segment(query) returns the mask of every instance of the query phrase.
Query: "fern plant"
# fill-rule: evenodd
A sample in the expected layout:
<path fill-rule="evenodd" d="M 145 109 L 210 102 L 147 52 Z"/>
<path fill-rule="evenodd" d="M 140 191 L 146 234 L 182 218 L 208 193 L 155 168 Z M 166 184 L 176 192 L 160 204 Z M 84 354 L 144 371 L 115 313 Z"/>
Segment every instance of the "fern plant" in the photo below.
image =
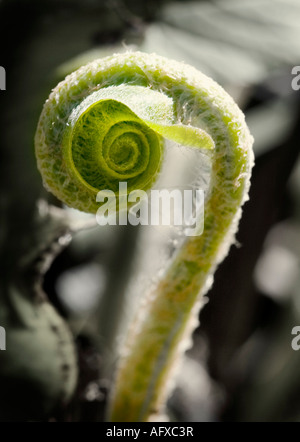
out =
<path fill-rule="evenodd" d="M 148 421 L 163 410 L 171 385 L 172 374 L 177 361 L 189 344 L 203 296 L 210 287 L 216 267 L 226 255 L 234 239 L 241 213 L 241 207 L 247 198 L 253 158 L 252 139 L 242 113 L 228 94 L 212 80 L 190 66 L 161 57 L 137 52 L 127 52 L 92 62 L 71 74 L 53 90 L 45 104 L 39 122 L 35 139 L 36 156 L 45 187 L 68 205 L 85 212 L 96 213 L 99 206 L 96 199 L 99 190 L 110 189 L 118 193 L 118 184 L 125 181 L 129 192 L 135 189 L 149 190 L 158 179 L 164 154 L 164 140 L 169 139 L 188 147 L 211 150 L 212 169 L 209 190 L 205 203 L 204 231 L 202 235 L 187 238 L 176 252 L 170 265 L 150 293 L 143 294 L 143 306 L 129 328 L 119 359 L 107 414 L 108 421 Z"/>

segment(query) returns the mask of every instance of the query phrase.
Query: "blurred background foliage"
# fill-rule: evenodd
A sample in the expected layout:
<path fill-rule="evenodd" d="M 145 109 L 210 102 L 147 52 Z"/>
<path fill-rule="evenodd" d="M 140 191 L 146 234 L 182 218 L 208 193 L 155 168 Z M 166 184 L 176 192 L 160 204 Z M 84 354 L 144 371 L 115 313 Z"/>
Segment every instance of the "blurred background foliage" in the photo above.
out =
<path fill-rule="evenodd" d="M 52 87 L 68 73 L 90 60 L 127 49 L 139 49 L 189 63 L 215 79 L 232 95 L 244 112 L 255 141 L 256 165 L 253 172 L 250 200 L 245 207 L 236 245 L 216 272 L 214 285 L 209 294 L 209 301 L 200 314 L 201 324 L 194 334 L 194 345 L 185 358 L 176 389 L 168 404 L 172 419 L 183 421 L 300 421 L 300 354 L 291 348 L 291 329 L 300 323 L 300 164 L 299 160 L 300 118 L 300 92 L 293 91 L 291 70 L 300 60 L 300 4 L 298 0 L 204 0 L 200 1 L 116 0 L 1 0 L 0 5 L 1 65 L 6 68 L 7 90 L 1 93 L 0 145 L 1 215 L 1 288 L 17 277 L 19 256 L 38 255 L 53 242 L 55 236 L 47 222 L 36 222 L 37 202 L 40 214 L 48 210 L 45 201 L 60 208 L 60 203 L 43 189 L 36 167 L 33 149 L 33 136 L 42 105 Z M 126 288 L 134 276 L 134 259 L 138 243 L 138 229 L 131 227 L 80 229 L 89 221 L 70 210 L 67 217 L 75 232 L 72 242 L 67 241 L 45 275 L 44 289 L 51 301 L 68 322 L 74 334 L 78 350 L 80 373 L 78 389 L 71 404 L 48 413 L 46 420 L 94 421 L 102 419 L 116 355 L 114 351 L 120 321 L 126 307 Z M 66 221 L 59 220 L 54 230 L 63 225 Z M 18 402 L 18 391 L 13 392 Z M 29 395 L 25 401 L 33 400 Z"/>

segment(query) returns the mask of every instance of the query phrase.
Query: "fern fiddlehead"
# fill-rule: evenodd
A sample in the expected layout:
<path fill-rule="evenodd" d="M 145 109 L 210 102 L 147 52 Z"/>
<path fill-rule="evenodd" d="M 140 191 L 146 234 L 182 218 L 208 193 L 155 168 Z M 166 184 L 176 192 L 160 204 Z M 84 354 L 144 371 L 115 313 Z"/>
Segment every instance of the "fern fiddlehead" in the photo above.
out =
<path fill-rule="evenodd" d="M 68 205 L 94 214 L 99 206 L 96 201 L 97 191 L 108 188 L 118 193 L 118 182 L 127 181 L 129 190 L 151 188 L 159 173 L 163 155 L 163 139 L 167 138 L 190 147 L 212 149 L 212 170 L 209 193 L 205 203 L 204 231 L 202 235 L 188 238 L 177 252 L 170 267 L 150 294 L 147 308 L 140 314 L 129 331 L 117 371 L 109 409 L 109 419 L 115 421 L 146 421 L 163 406 L 168 390 L 168 380 L 175 361 L 186 345 L 188 337 L 193 327 L 201 298 L 209 288 L 215 268 L 225 255 L 232 243 L 241 213 L 241 207 L 247 197 L 251 170 L 253 163 L 252 138 L 245 123 L 243 114 L 225 91 L 213 81 L 190 66 L 153 55 L 138 53 L 124 53 L 93 62 L 81 68 L 69 76 L 53 90 L 43 109 L 36 134 L 35 142 L 38 164 L 45 186 Z"/>

